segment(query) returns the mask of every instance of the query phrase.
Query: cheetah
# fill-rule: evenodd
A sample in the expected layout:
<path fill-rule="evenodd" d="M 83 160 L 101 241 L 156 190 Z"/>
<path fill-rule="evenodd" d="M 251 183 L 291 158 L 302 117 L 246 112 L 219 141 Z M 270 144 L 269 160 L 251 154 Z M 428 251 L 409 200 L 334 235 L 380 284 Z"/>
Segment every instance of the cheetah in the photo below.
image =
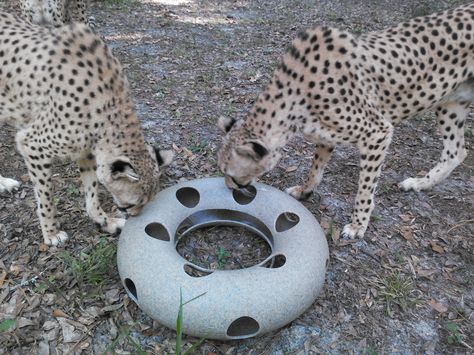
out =
<path fill-rule="evenodd" d="M 98 197 L 98 181 L 111 193 L 118 208 L 131 215 L 136 215 L 159 189 L 160 168 L 170 162 L 173 155 L 171 151 L 161 150 L 154 151 L 146 144 L 130 95 L 129 84 L 118 61 L 100 38 L 85 24 L 74 24 L 54 29 L 34 25 L 10 14 L 0 12 L 0 121 L 17 127 L 16 140 L 17 149 L 25 160 L 34 189 L 37 202 L 37 210 L 45 245 L 56 245 L 67 240 L 67 234 L 59 229 L 55 216 L 56 212 L 53 200 L 51 167 L 54 159 L 63 158 L 77 162 L 85 194 L 87 214 L 105 231 L 116 234 L 124 224 L 125 218 L 110 218 L 101 208 Z M 0 176 L 0 190 L 11 190 L 18 186 L 18 181 Z"/>
<path fill-rule="evenodd" d="M 342 236 L 347 238 L 364 237 L 374 205 L 374 196 L 383 161 L 392 138 L 393 125 L 431 110 L 435 111 L 444 146 L 438 163 L 423 177 L 405 179 L 400 185 L 402 189 L 419 191 L 430 188 L 447 177 L 466 157 L 463 126 L 474 98 L 474 4 L 468 4 L 454 9 L 416 18 L 379 32 L 373 32 L 356 37 L 349 33 L 328 27 L 319 27 L 301 32 L 284 55 L 269 84 L 259 96 L 252 109 L 244 120 L 221 117 L 217 125 L 227 133 L 218 154 L 218 164 L 229 188 L 240 188 L 249 184 L 256 178 L 275 167 L 281 156 L 281 150 L 292 136 L 299 132 L 316 147 L 311 170 L 304 184 L 287 189 L 288 193 L 298 199 L 306 198 L 321 181 L 324 169 L 336 144 L 354 144 L 360 152 L 360 167 L 358 187 L 350 223 L 344 226 Z"/>
<path fill-rule="evenodd" d="M 88 24 L 91 28 L 95 26 L 92 20 L 86 17 L 86 0 L 20 0 L 20 7 L 24 18 L 33 23 L 48 26 L 59 27 L 72 21 L 73 15 L 77 16 L 77 21 Z"/>

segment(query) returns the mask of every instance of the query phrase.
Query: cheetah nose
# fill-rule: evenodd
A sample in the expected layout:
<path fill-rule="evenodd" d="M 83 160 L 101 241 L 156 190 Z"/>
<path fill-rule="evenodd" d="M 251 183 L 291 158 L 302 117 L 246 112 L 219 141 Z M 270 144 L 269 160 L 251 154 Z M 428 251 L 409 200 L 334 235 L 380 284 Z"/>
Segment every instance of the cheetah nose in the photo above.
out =
<path fill-rule="evenodd" d="M 240 189 L 244 189 L 248 187 L 251 184 L 249 183 L 245 184 L 241 184 L 238 182 L 232 177 L 231 178 L 232 182 Z"/>

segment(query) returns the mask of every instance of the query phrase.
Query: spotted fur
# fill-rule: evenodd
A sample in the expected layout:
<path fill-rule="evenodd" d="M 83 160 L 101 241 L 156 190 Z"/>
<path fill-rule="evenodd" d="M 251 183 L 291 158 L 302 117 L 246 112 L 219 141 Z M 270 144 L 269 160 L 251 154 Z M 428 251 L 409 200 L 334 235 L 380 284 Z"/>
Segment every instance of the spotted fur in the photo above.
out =
<path fill-rule="evenodd" d="M 45 244 L 57 244 L 66 240 L 68 236 L 57 227 L 51 177 L 51 167 L 53 158 L 68 158 L 76 162 L 79 166 L 86 199 L 86 208 L 89 216 L 106 231 L 112 233 L 116 232 L 124 225 L 124 219 L 109 218 L 100 207 L 97 190 L 99 180 L 112 195 L 119 208 L 124 209 L 131 215 L 137 214 L 159 189 L 158 183 L 160 172 L 156 154 L 145 142 L 130 96 L 128 82 L 118 61 L 99 37 L 92 33 L 90 28 L 82 24 L 74 24 L 52 30 L 29 23 L 9 14 L 0 12 L 0 122 L 6 122 L 17 127 L 16 141 L 18 149 L 25 160 L 38 202 L 38 213 Z M 0 190 L 11 190 L 18 186 L 18 182 L 0 176 Z M 158 157 L 163 166 L 170 162 L 172 155 L 169 151 L 157 151 Z"/>
<path fill-rule="evenodd" d="M 320 183 L 324 169 L 336 144 L 345 143 L 356 145 L 360 152 L 360 171 L 358 188 L 351 223 L 344 227 L 343 234 L 348 237 L 364 236 L 374 205 L 374 194 L 384 158 L 392 137 L 393 125 L 430 110 L 435 110 L 444 146 L 439 162 L 423 177 L 405 179 L 400 186 L 406 190 L 420 190 L 430 188 L 444 179 L 462 162 L 467 155 L 464 144 L 464 123 L 474 96 L 474 3 L 455 9 L 417 18 L 380 32 L 373 32 L 357 37 L 333 28 L 321 27 L 303 32 L 294 40 L 267 88 L 263 91 L 246 119 L 234 125 L 228 120 L 221 120 L 220 126 L 229 131 L 218 154 L 218 163 L 226 178 L 228 186 L 233 188 L 248 184 L 277 164 L 281 149 L 296 132 L 302 132 L 305 137 L 317 146 L 311 171 L 305 183 L 286 190 L 296 198 L 305 198 Z M 260 155 L 256 148 L 266 153 Z"/>
<path fill-rule="evenodd" d="M 95 26 L 91 19 L 86 17 L 87 0 L 20 0 L 20 6 L 23 17 L 33 23 L 40 25 L 58 27 L 71 22 L 74 19 L 80 22 L 85 23 L 92 27 Z"/>

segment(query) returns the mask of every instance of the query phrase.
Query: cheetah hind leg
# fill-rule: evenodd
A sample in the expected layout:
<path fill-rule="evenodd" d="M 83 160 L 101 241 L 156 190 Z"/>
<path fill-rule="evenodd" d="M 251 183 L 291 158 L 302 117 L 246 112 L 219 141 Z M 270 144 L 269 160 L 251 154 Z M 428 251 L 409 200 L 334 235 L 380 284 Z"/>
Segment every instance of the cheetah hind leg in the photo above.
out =
<path fill-rule="evenodd" d="M 6 178 L 0 175 L 0 193 L 7 192 L 5 191 L 11 192 L 15 189 L 17 189 L 20 185 L 20 183 L 14 179 Z"/>
<path fill-rule="evenodd" d="M 411 190 L 418 191 L 428 189 L 445 179 L 464 160 L 467 154 L 464 142 L 464 123 L 469 111 L 469 104 L 451 101 L 443 104 L 438 107 L 436 111 L 439 127 L 441 133 L 443 138 L 443 150 L 439 162 L 425 176 L 418 178 L 408 178 L 400 183 L 400 187 L 406 191 Z"/>
<path fill-rule="evenodd" d="M 307 199 L 313 193 L 314 189 L 318 186 L 322 179 L 325 166 L 326 166 L 331 156 L 334 147 L 321 144 L 317 144 L 311 170 L 306 181 L 303 185 L 294 186 L 287 189 L 286 192 L 295 198 L 299 200 Z"/>

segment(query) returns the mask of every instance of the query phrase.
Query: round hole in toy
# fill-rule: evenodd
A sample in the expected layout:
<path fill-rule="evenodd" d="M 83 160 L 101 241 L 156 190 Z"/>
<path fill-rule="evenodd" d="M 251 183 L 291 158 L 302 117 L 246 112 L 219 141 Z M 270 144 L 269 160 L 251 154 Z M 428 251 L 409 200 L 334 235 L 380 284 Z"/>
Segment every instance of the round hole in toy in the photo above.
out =
<path fill-rule="evenodd" d="M 257 321 L 251 317 L 245 316 L 238 318 L 231 323 L 227 330 L 227 336 L 235 338 L 248 337 L 252 335 L 257 333 L 260 327 Z"/>
<path fill-rule="evenodd" d="M 168 232 L 164 226 L 160 223 L 153 222 L 153 223 L 148 224 L 145 228 L 145 232 L 151 237 L 164 241 L 170 241 L 170 236 Z"/>
<path fill-rule="evenodd" d="M 248 185 L 250 186 L 236 190 L 238 189 L 232 191 L 232 193 L 234 200 L 238 203 L 242 205 L 245 205 L 250 203 L 255 199 L 257 192 L 256 188 L 252 185 Z"/>
<path fill-rule="evenodd" d="M 176 197 L 181 204 L 186 207 L 191 208 L 192 208 L 199 204 L 200 198 L 199 192 L 195 189 L 190 187 L 184 187 L 176 191 Z"/>

